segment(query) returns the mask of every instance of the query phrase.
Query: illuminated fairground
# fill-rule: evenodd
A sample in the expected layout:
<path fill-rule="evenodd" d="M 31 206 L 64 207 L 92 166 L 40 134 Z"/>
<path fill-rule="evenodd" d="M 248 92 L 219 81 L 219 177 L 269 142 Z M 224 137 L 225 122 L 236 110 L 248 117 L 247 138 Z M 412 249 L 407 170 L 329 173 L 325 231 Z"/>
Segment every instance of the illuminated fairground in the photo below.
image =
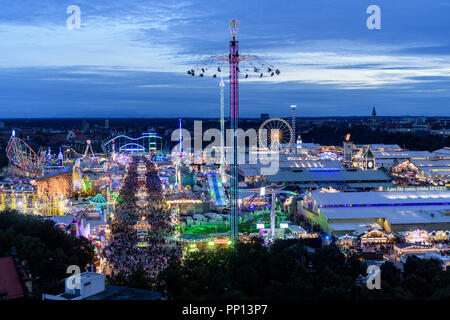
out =
<path fill-rule="evenodd" d="M 238 55 L 237 20 L 230 22 L 232 37 L 229 55 L 218 55 L 188 71 L 188 75 L 204 77 L 208 71 L 213 73 L 211 80 L 221 76 L 218 85 L 221 136 L 220 147 L 216 146 L 215 161 L 208 161 L 204 153 L 183 150 L 182 119 L 178 120 L 178 145 L 169 154 L 165 142 L 156 132 L 147 132 L 137 137 L 120 134 L 102 141 L 83 138 L 80 143 L 85 152 L 78 152 L 70 145 L 30 147 L 34 144 L 19 137 L 13 130 L 5 150 L 9 163 L 6 177 L 0 184 L 0 210 L 10 209 L 52 220 L 60 228 L 72 236 L 88 238 L 95 246 L 95 268 L 111 279 L 128 275 L 139 266 L 153 279 L 165 268 L 172 258 L 183 258 L 187 253 L 201 249 L 236 248 L 236 242 L 258 241 L 264 246 L 272 246 L 276 240 L 297 239 L 316 248 L 334 242 L 345 255 L 356 254 L 361 260 L 382 261 L 389 259 L 397 262 L 412 254 L 434 254 L 439 257 L 448 255 L 450 216 L 450 192 L 443 186 L 443 190 L 392 190 L 394 183 L 387 172 L 375 168 L 375 157 L 370 145 L 355 146 L 347 133 L 342 146 L 323 146 L 303 143 L 296 135 L 296 105 L 290 105 L 291 121 L 280 118 L 267 118 L 256 125 L 258 146 L 238 151 L 236 137 L 230 157 L 225 157 L 225 139 L 224 87 L 230 85 L 230 111 L 231 127 L 236 130 L 239 118 L 238 105 L 239 79 L 246 79 L 251 72 L 260 77 L 278 75 L 281 71 L 268 64 L 262 64 L 257 56 Z M 441 168 L 442 162 L 426 163 L 409 160 L 394 167 L 392 171 L 399 175 L 413 170 L 414 176 L 436 173 L 430 167 Z M 236 164 L 239 151 L 247 156 L 254 153 L 265 160 L 276 153 L 277 172 L 264 175 L 261 163 Z M 226 77 L 230 80 L 226 85 L 223 80 L 226 67 L 230 67 Z M 442 171 L 440 176 L 447 179 L 447 171 Z"/>

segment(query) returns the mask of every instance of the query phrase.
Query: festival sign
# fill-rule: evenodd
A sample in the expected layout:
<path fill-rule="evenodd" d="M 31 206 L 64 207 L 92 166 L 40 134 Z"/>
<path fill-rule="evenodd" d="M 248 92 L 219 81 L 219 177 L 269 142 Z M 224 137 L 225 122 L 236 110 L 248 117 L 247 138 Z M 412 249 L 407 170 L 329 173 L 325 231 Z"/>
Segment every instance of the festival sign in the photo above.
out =
<path fill-rule="evenodd" d="M 410 186 L 406 187 L 385 187 L 387 188 L 381 187 L 377 190 L 379 191 L 386 192 L 393 192 L 412 191 L 445 191 L 450 190 L 450 187 L 440 186 L 419 186 L 421 187 L 415 186 Z"/>

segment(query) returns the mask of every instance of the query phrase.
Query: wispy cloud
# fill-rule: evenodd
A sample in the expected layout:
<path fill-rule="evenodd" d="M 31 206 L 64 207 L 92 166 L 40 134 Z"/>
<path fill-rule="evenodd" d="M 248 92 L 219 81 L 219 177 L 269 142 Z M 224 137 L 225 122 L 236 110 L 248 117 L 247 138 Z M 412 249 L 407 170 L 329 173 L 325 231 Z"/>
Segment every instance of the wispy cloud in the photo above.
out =
<path fill-rule="evenodd" d="M 249 0 L 244 2 L 190 0 L 186 1 L 153 1 L 131 0 L 124 2 L 97 0 L 81 0 L 76 2 L 82 9 L 82 29 L 69 31 L 65 25 L 67 17 L 66 8 L 71 2 L 44 0 L 38 1 L 24 0 L 11 2 L 0 13 L 0 66 L 3 76 L 0 87 L 11 89 L 11 78 L 19 74 L 24 77 L 31 93 L 42 92 L 41 104 L 51 104 L 54 83 L 60 82 L 60 90 L 87 92 L 86 100 L 78 103 L 100 105 L 112 103 L 107 94 L 114 88 L 119 93 L 114 102 L 124 104 L 116 108 L 126 108 L 147 103 L 149 99 L 156 99 L 155 92 L 161 94 L 174 93 L 165 97 L 173 111 L 179 105 L 189 103 L 198 107 L 201 115 L 217 102 L 215 81 L 204 79 L 198 81 L 187 78 L 185 73 L 195 62 L 217 53 L 227 53 L 229 36 L 226 24 L 230 18 L 238 18 L 242 22 L 239 34 L 241 54 L 256 54 L 281 69 L 280 77 L 257 79 L 243 82 L 243 102 L 258 104 L 272 110 L 270 106 L 282 102 L 288 95 L 292 99 L 307 99 L 312 105 L 321 101 L 314 94 L 303 96 L 303 92 L 316 92 L 322 90 L 321 97 L 342 96 L 341 107 L 350 108 L 363 100 L 353 101 L 348 92 L 366 94 L 371 91 L 386 102 L 399 96 L 407 97 L 408 92 L 425 100 L 445 97 L 449 82 L 450 66 L 450 45 L 447 33 L 450 23 L 443 13 L 450 6 L 443 0 L 436 0 L 431 3 L 422 0 L 400 1 L 396 2 L 381 0 L 379 4 L 382 8 L 382 31 L 369 31 L 365 26 L 365 4 L 346 0 L 341 1 L 319 0 L 312 3 L 293 2 L 274 4 L 270 1 Z M 410 8 L 414 5 L 431 9 L 420 13 Z M 0 103 L 22 104 L 10 98 L 3 98 Z M 262 88 L 264 93 L 271 92 L 270 98 L 259 100 Z M 419 27 L 413 24 L 418 18 L 421 22 Z M 89 86 L 94 86 L 97 91 L 91 92 Z M 322 110 L 335 110 L 324 106 Z"/>

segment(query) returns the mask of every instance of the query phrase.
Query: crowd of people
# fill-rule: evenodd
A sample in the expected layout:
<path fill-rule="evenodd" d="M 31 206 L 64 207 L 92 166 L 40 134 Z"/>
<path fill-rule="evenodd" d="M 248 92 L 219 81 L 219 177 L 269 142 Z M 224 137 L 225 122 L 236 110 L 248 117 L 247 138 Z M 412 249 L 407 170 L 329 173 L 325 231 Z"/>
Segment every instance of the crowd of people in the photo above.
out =
<path fill-rule="evenodd" d="M 170 212 L 163 196 L 161 184 L 156 166 L 150 161 L 144 157 L 134 157 L 128 168 L 127 174 L 119 195 L 119 203 L 117 207 L 116 218 L 111 224 L 111 231 L 108 241 L 103 248 L 103 270 L 107 276 L 115 277 L 120 274 L 126 277 L 130 276 L 139 266 L 146 271 L 148 276 L 154 278 L 166 267 L 172 258 L 179 258 L 181 254 L 181 248 L 175 243 L 170 242 L 169 238 L 174 230 L 171 221 Z M 146 197 L 144 208 L 137 206 L 138 192 L 140 192 L 139 198 Z M 147 232 L 138 233 L 136 228 L 140 225 Z M 144 164 L 146 169 L 142 170 Z"/>

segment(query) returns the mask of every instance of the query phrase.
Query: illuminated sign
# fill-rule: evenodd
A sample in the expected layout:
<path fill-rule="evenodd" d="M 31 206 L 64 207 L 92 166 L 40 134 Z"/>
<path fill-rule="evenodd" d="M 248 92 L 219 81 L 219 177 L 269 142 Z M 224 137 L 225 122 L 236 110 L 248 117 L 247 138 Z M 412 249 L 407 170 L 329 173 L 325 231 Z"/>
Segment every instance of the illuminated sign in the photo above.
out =
<path fill-rule="evenodd" d="M 380 191 L 392 192 L 411 191 L 445 191 L 450 190 L 450 188 L 443 186 L 427 186 L 425 187 L 388 187 L 384 188 L 381 190 Z"/>

